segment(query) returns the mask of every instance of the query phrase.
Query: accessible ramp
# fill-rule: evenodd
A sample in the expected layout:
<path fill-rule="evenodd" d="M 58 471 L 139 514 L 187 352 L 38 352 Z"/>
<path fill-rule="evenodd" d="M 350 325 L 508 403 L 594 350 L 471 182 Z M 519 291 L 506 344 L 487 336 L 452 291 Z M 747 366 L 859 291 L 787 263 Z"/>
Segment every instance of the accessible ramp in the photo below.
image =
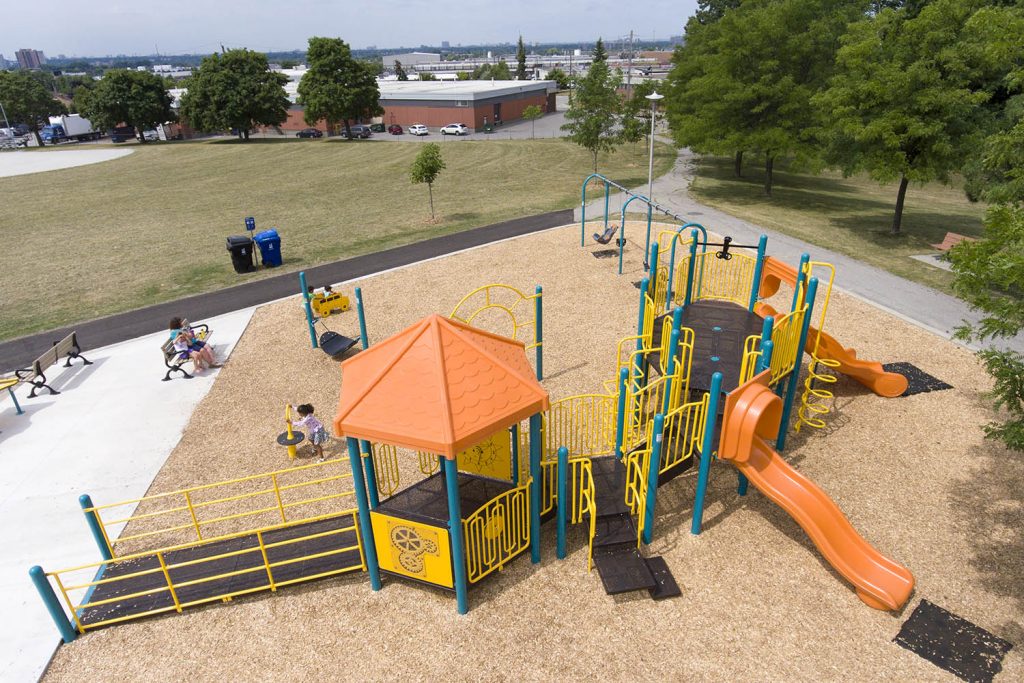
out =
<path fill-rule="evenodd" d="M 914 577 L 907 569 L 883 555 L 860 536 L 839 508 L 824 491 L 790 466 L 764 441 L 777 435 L 781 420 L 782 400 L 767 387 L 770 371 L 765 371 L 731 393 L 726 401 L 719 457 L 730 462 L 764 494 L 783 509 L 804 529 L 826 560 L 855 587 L 858 597 L 866 604 L 875 609 L 898 610 L 906 603 L 914 587 Z"/>
<path fill-rule="evenodd" d="M 908 388 L 908 379 L 899 373 L 887 372 L 879 362 L 859 359 L 855 349 L 845 347 L 832 336 L 810 325 L 804 351 L 820 360 L 833 360 L 839 364 L 833 369 L 852 378 L 869 389 L 877 395 L 888 398 L 900 397 Z M 773 307 L 767 304 L 758 303 L 755 310 L 758 314 L 764 317 L 780 315 Z"/>

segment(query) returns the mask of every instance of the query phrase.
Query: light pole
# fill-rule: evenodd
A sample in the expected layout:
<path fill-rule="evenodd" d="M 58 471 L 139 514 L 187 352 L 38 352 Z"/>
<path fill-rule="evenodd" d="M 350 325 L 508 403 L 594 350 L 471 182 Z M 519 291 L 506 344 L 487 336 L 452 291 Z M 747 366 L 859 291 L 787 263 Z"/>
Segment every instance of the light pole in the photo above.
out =
<path fill-rule="evenodd" d="M 8 130 L 10 127 L 9 123 L 7 119 L 6 113 L 2 105 L 2 103 L 0 103 L 0 111 L 3 115 L 5 126 Z"/>
<path fill-rule="evenodd" d="M 654 139 L 655 121 L 658 102 L 665 97 L 655 91 L 645 97 L 651 101 L 651 125 L 650 138 L 649 161 L 649 172 L 648 195 L 648 200 L 653 201 L 652 191 L 653 185 L 653 153 Z"/>

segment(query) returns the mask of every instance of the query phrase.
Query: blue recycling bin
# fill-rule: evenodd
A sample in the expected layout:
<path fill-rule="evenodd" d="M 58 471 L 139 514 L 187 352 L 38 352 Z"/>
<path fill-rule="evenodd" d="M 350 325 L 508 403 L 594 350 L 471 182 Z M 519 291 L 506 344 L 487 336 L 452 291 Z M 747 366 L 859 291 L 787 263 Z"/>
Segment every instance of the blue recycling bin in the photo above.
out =
<path fill-rule="evenodd" d="M 282 265 L 282 258 L 280 248 L 281 240 L 275 228 L 255 234 L 254 239 L 260 250 L 262 262 L 265 267 L 274 267 Z"/>

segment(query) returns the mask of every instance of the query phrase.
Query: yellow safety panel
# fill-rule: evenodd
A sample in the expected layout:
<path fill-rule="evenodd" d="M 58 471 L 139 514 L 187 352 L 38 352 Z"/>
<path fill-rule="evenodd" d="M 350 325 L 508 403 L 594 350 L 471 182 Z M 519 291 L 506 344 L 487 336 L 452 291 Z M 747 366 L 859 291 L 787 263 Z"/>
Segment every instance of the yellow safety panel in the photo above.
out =
<path fill-rule="evenodd" d="M 458 470 L 505 481 L 512 481 L 511 448 L 511 440 L 508 431 L 503 429 L 476 445 L 458 454 L 457 458 Z"/>
<path fill-rule="evenodd" d="M 380 569 L 407 576 L 440 586 L 450 588 L 454 586 L 451 554 L 448 530 L 371 511 L 371 520 L 376 551 Z"/>

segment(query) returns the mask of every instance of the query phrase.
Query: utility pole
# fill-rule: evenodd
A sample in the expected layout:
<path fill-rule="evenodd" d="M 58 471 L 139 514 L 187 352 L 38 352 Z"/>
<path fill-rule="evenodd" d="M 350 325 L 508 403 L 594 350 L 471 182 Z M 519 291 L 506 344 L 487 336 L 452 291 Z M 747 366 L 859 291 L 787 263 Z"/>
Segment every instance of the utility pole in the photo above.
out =
<path fill-rule="evenodd" d="M 628 64 L 626 82 L 626 93 L 627 99 L 631 94 L 631 80 L 633 64 L 633 30 L 630 30 L 629 41 Z"/>

